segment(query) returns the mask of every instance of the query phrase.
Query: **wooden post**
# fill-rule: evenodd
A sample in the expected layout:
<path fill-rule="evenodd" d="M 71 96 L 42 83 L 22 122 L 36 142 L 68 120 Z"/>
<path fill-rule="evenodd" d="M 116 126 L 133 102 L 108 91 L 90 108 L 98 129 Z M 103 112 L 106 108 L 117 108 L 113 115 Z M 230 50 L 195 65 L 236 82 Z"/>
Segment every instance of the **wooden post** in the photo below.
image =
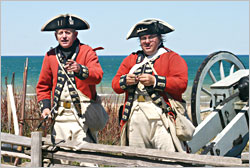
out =
<path fill-rule="evenodd" d="M 41 146 L 42 148 L 42 133 L 40 132 L 32 132 L 31 135 L 31 167 L 41 167 L 42 165 L 42 151 Z"/>
<path fill-rule="evenodd" d="M 26 58 L 26 61 L 24 69 L 23 78 L 23 87 L 22 100 L 21 115 L 19 122 L 19 135 L 22 136 L 23 134 L 23 130 L 25 115 L 26 94 L 27 84 L 27 78 L 28 62 L 28 58 Z M 16 166 L 18 164 L 18 160 L 20 159 L 16 158 L 14 165 Z M 20 151 L 22 150 L 22 146 L 18 146 L 17 150 Z"/>
<path fill-rule="evenodd" d="M 7 84 L 8 84 L 7 80 L 7 76 L 6 75 L 5 79 L 6 91 L 7 89 Z"/>
<path fill-rule="evenodd" d="M 25 116 L 25 111 L 26 97 L 27 81 L 27 76 L 28 62 L 28 58 L 26 58 L 26 62 L 23 75 L 23 86 L 22 101 L 21 113 L 20 124 L 19 123 L 20 128 L 19 135 L 21 135 L 22 137 L 23 133 L 23 128 Z"/>
<path fill-rule="evenodd" d="M 14 82 L 15 76 L 15 72 L 13 72 L 12 75 L 11 85 L 13 86 L 13 94 L 15 97 L 15 87 L 14 83 L 16 82 Z"/>
<path fill-rule="evenodd" d="M 12 113 L 11 109 L 10 96 L 8 90 L 8 88 L 6 92 L 7 92 L 7 106 L 8 120 L 8 130 L 10 134 L 11 132 L 11 111 Z"/>

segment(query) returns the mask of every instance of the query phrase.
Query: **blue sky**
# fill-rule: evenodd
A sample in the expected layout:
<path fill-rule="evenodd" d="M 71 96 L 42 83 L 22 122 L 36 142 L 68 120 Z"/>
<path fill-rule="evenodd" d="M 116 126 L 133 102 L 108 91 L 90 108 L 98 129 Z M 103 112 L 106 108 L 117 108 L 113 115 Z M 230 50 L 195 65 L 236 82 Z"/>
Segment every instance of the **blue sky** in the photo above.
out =
<path fill-rule="evenodd" d="M 176 30 L 166 36 L 165 46 L 173 50 L 182 55 L 208 55 L 215 51 L 226 50 L 236 54 L 249 54 L 249 1 L 1 1 L 1 55 L 5 56 L 14 55 L 22 55 L 26 56 L 35 55 L 43 56 L 48 49 L 57 45 L 53 32 L 41 32 L 40 29 L 48 20 L 57 15 L 62 14 L 69 13 L 77 15 L 86 20 L 90 25 L 90 30 L 84 31 L 80 31 L 78 36 L 81 42 L 89 45 L 94 48 L 100 46 L 106 49 L 97 52 L 98 55 L 127 55 L 140 49 L 139 42 L 137 38 L 126 40 L 126 36 L 131 27 L 139 21 L 146 18 L 158 18 L 167 22 L 175 28 Z"/>

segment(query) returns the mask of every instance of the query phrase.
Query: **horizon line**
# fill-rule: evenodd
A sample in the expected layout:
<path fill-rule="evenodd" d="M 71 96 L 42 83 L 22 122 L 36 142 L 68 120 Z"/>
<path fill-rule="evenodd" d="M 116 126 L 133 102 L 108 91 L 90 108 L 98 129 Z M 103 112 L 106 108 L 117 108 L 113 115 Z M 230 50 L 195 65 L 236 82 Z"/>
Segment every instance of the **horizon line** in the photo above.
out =
<path fill-rule="evenodd" d="M 18 56 L 23 57 L 44 57 L 44 55 L 1 55 L 1 57 L 20 57 Z M 96 55 L 99 57 L 105 57 L 118 56 L 118 57 L 120 56 L 125 57 L 123 56 L 128 56 L 130 55 L 115 54 L 111 55 Z M 181 56 L 207 56 L 211 54 L 206 55 L 208 54 L 178 54 Z M 234 55 L 241 56 L 249 56 L 249 54 L 236 54 Z"/>
<path fill-rule="evenodd" d="M 44 57 L 44 55 L 1 55 L 1 57 Z M 114 57 L 112 56 L 121 57 L 126 57 L 130 55 L 96 55 L 99 57 Z M 178 55 L 183 56 L 209 56 L 210 54 L 209 55 L 203 54 L 182 54 L 184 55 L 180 54 Z M 249 56 L 249 54 L 234 54 L 237 56 Z"/>

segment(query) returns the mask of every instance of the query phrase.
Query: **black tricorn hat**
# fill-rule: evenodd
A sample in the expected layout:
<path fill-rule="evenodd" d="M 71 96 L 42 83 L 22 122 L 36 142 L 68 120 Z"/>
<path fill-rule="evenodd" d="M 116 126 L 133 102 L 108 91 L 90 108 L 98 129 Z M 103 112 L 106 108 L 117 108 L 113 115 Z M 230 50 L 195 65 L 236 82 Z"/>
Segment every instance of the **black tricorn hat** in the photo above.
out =
<path fill-rule="evenodd" d="M 133 37 L 138 37 L 149 34 L 165 34 L 174 31 L 175 29 L 170 25 L 166 22 L 158 19 L 146 19 L 139 22 L 131 28 L 127 35 L 127 38 L 125 39 L 135 38 Z"/>
<path fill-rule="evenodd" d="M 45 24 L 43 26 L 41 29 L 41 31 L 54 31 L 58 29 L 62 29 L 69 28 L 77 30 L 82 30 L 89 29 L 90 27 L 88 23 L 86 21 L 75 15 L 69 14 L 64 14 L 66 15 L 61 14 L 51 19 Z"/>

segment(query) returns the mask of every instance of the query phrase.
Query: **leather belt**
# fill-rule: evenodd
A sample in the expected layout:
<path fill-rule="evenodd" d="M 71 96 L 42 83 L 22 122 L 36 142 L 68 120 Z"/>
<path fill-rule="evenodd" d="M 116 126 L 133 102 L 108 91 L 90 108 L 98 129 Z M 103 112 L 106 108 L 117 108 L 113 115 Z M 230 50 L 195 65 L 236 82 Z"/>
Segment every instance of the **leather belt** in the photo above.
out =
<path fill-rule="evenodd" d="M 62 107 L 67 108 L 65 109 L 69 109 L 73 107 L 74 107 L 74 105 L 72 101 L 59 101 L 59 105 Z"/>
<path fill-rule="evenodd" d="M 147 95 L 135 95 L 135 99 L 139 102 L 145 102 L 152 101 L 151 97 Z"/>

